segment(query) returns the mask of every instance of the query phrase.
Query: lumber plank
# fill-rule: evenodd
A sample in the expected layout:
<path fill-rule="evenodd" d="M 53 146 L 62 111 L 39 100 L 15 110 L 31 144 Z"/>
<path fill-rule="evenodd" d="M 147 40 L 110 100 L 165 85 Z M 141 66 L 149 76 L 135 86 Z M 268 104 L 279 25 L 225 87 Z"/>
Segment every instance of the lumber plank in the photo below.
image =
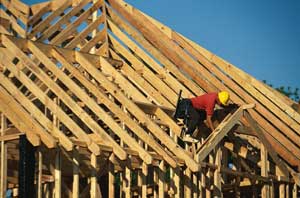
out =
<path fill-rule="evenodd" d="M 3 11 L 5 10 L 0 9 L 0 16 L 8 20 L 9 20 L 10 24 L 11 22 L 10 26 L 12 29 L 16 31 L 16 33 L 17 33 L 23 38 L 27 37 L 26 36 L 26 31 L 18 24 L 16 19 L 10 16 L 5 12 Z"/>
<path fill-rule="evenodd" d="M 99 197 L 97 195 L 97 191 L 96 189 L 98 184 L 97 181 L 96 171 L 98 167 L 97 158 L 95 155 L 91 154 L 91 169 L 90 186 L 90 196 L 91 198 L 95 198 Z"/>
<path fill-rule="evenodd" d="M 257 106 L 257 110 L 263 115 L 268 117 L 268 119 L 272 119 L 273 124 L 284 132 L 296 143 L 300 142 L 295 140 L 300 138 L 295 133 L 296 131 L 299 135 L 299 129 L 300 125 L 293 120 L 290 116 L 295 118 L 296 116 L 300 117 L 300 115 L 295 112 L 292 108 L 282 102 L 275 96 L 271 98 L 272 92 L 268 91 L 260 86 L 262 83 L 258 81 L 249 75 L 225 61 L 211 53 L 200 47 L 193 43 L 193 47 L 197 48 L 197 50 L 201 51 L 211 61 L 219 66 L 227 72 L 241 85 L 250 90 L 250 92 L 255 98 L 257 100 L 268 107 L 268 109 L 265 108 L 258 103 Z M 259 116 L 255 116 L 260 120 L 258 120 L 261 126 L 268 125 L 266 121 Z M 289 109 L 290 113 L 289 115 L 283 114 L 285 113 L 278 108 L 283 107 Z M 262 92 L 264 95 L 263 95 L 259 92 L 255 89 L 249 85 L 249 83 L 256 87 L 265 91 Z M 287 125 L 282 124 L 281 120 L 280 120 L 275 116 L 268 111 L 271 110 L 274 114 L 279 116 Z M 249 97 L 244 98 L 249 102 L 254 102 L 253 98 Z M 263 96 L 265 95 L 269 97 L 269 98 L 273 102 L 270 102 Z M 272 103 L 277 101 L 277 107 Z M 289 128 L 290 127 L 294 128 L 294 132 Z M 286 109 L 283 110 L 286 111 Z"/>
<path fill-rule="evenodd" d="M 77 70 L 66 60 L 63 53 L 60 53 L 62 49 L 55 48 L 55 50 L 52 50 L 54 57 L 58 59 L 68 70 L 71 74 L 75 76 L 80 82 L 81 83 L 93 93 L 101 103 L 105 104 L 114 114 L 118 115 L 121 121 L 125 122 L 128 127 L 142 140 L 147 144 L 152 146 L 151 147 L 151 148 L 164 157 L 165 160 L 172 166 L 176 166 L 176 161 L 170 156 L 164 150 L 156 141 L 150 138 L 148 138 L 148 134 L 134 121 L 125 113 L 120 108 L 116 106 L 116 104 L 103 94 L 99 88 L 88 80 Z"/>
<path fill-rule="evenodd" d="M 263 132 L 262 131 L 262 130 L 258 125 L 254 119 L 252 118 L 250 113 L 247 113 L 252 111 L 254 110 L 247 110 L 244 115 L 248 122 L 249 122 L 250 126 L 259 138 L 262 143 L 265 147 L 268 152 L 274 161 L 278 166 L 281 171 L 284 172 L 289 172 L 286 166 L 283 161 L 279 158 L 277 154 L 272 147 L 268 141 L 265 137 Z"/>
<path fill-rule="evenodd" d="M 40 144 L 40 139 L 38 135 L 37 128 L 33 123 L 28 117 L 20 105 L 18 105 L 10 95 L 0 86 L 0 102 L 1 100 L 0 110 L 15 126 L 17 128 L 21 131 L 24 131 L 26 134 L 26 136 L 33 146 L 39 146 Z M 18 112 L 14 111 L 18 108 Z"/>
<path fill-rule="evenodd" d="M 206 157 L 215 147 L 229 131 L 234 125 L 238 122 L 242 115 L 244 110 L 242 106 L 237 110 L 231 115 L 232 114 L 228 114 L 224 119 L 218 126 L 209 136 L 200 147 L 197 152 L 197 154 L 196 154 L 199 161 L 200 162 L 202 162 Z"/>
<path fill-rule="evenodd" d="M 58 138 L 59 141 L 64 148 L 68 151 L 72 150 L 73 146 L 73 144 L 64 133 L 55 126 L 53 126 L 50 120 L 34 105 L 30 101 L 30 100 L 23 95 L 7 78 L 5 78 L 3 74 L 0 74 L 0 78 L 1 84 L 5 86 L 6 90 L 12 95 L 13 95 L 20 104 L 23 104 L 24 108 L 29 112 L 31 112 L 31 116 L 35 118 L 41 125 L 55 137 Z M 8 65 L 10 63 L 6 61 Z"/>
<path fill-rule="evenodd" d="M 28 28 L 30 26 L 36 25 L 34 26 L 38 25 L 40 25 L 36 23 L 40 20 L 41 20 L 42 16 L 51 10 L 50 2 L 45 2 L 47 3 L 43 4 L 44 5 L 40 8 L 39 9 L 29 20 L 27 24 Z M 42 22 L 44 22 L 43 20 Z"/>
<path fill-rule="evenodd" d="M 1 0 L 1 4 L 12 13 L 15 17 L 15 18 L 19 19 L 25 26 L 27 24 L 28 16 L 28 15 L 23 13 L 14 6 L 14 3 L 7 0 Z M 23 10 L 26 12 L 25 10 L 27 9 Z"/>
<path fill-rule="evenodd" d="M 173 34 L 173 40 L 174 38 L 174 34 L 177 34 L 184 38 L 186 40 L 194 47 L 202 53 L 206 57 L 210 60 L 213 59 L 210 57 L 214 57 L 220 58 L 209 52 L 203 48 L 191 41 L 179 34 L 175 32 L 172 32 L 172 30 L 156 21 L 155 21 L 157 26 L 167 35 L 168 35 L 171 39 Z M 258 119 L 259 123 L 269 131 L 276 131 L 276 133 L 274 133 L 274 137 L 275 137 L 282 140 L 287 144 L 284 145 L 289 145 L 292 143 L 288 143 L 289 141 L 279 133 L 279 131 L 267 122 L 264 121 L 259 114 L 255 114 Z M 148 18 L 150 17 L 148 16 L 147 16 Z M 231 82 L 230 80 L 229 82 Z M 253 102 L 252 100 L 251 102 Z"/>
<path fill-rule="evenodd" d="M 290 99 L 284 99 L 284 97 L 275 90 L 274 89 L 269 87 L 251 76 L 237 67 L 231 64 L 219 57 L 213 54 L 207 50 L 203 48 L 189 40 L 188 42 L 196 49 L 206 57 L 207 59 L 216 64 L 222 68 L 226 71 L 233 77 L 237 78 L 236 75 L 232 75 L 233 73 L 238 74 L 242 82 L 246 82 L 250 84 L 262 93 L 263 93 L 264 96 L 277 105 L 277 107 L 294 119 L 299 123 L 300 123 L 300 114 L 299 114 L 291 107 L 292 103 L 291 104 Z M 278 112 L 278 110 L 275 111 Z M 286 101 L 288 102 L 283 102 Z"/>
<path fill-rule="evenodd" d="M 183 90 L 183 92 L 185 92 L 189 94 L 191 94 L 189 90 L 181 84 L 178 80 L 171 76 L 169 72 L 164 68 L 164 66 L 159 64 L 145 52 L 136 44 L 130 40 L 128 40 L 128 45 L 127 45 L 131 50 L 133 52 L 143 59 L 143 61 L 149 65 L 151 65 L 151 69 L 154 69 L 157 74 L 157 75 L 161 76 L 161 77 L 166 84 L 177 93 L 179 90 Z M 108 18 L 107 20 L 108 26 L 112 32 L 120 32 L 120 28 L 112 21 Z M 125 41 L 128 39 L 124 40 Z"/>
<path fill-rule="evenodd" d="M 103 0 L 99 0 L 93 4 L 92 7 L 91 7 L 79 16 L 74 22 L 70 24 L 64 29 L 58 35 L 52 39 L 50 43 L 56 45 L 60 44 L 62 42 L 70 35 L 75 31 L 76 31 L 76 28 L 85 20 L 95 11 L 100 8 L 103 4 Z"/>
<path fill-rule="evenodd" d="M 31 127 L 34 126 L 33 131 L 34 133 L 38 134 L 41 139 L 45 145 L 49 148 L 54 148 L 56 145 L 56 140 L 40 125 L 38 123 L 36 120 L 30 119 L 30 115 L 27 114 L 25 110 L 20 104 L 22 104 L 21 101 L 18 105 L 18 102 L 14 99 L 13 99 L 11 95 L 1 87 L 0 86 L 1 93 L 6 96 L 2 98 L 10 99 L 8 98 L 12 99 L 11 106 L 15 106 L 15 108 L 20 108 L 20 111 L 19 116 L 24 116 L 24 120 L 23 118 L 22 121 L 28 121 L 24 123 L 30 122 L 27 124 Z M 3 79 L 0 78 L 2 86 L 3 86 Z M 4 74 L 0 74 L 0 77 L 2 77 L 3 75 Z M 26 134 L 31 132 L 27 131 L 27 133 L 25 132 Z M 17 109 L 15 109 L 15 112 L 17 112 Z"/>
<path fill-rule="evenodd" d="M 149 85 L 155 89 L 152 90 L 158 90 L 154 92 L 156 95 L 154 98 L 161 101 L 163 101 L 159 104 L 162 105 L 169 107 L 174 107 L 176 104 L 172 98 L 171 100 L 172 97 L 177 98 L 177 97 L 176 93 L 172 90 L 163 82 L 161 80 L 158 76 L 154 74 L 140 61 L 120 44 L 117 40 L 110 36 L 109 35 L 109 39 L 117 49 L 127 60 L 131 62 L 131 66 L 135 71 L 136 75 L 138 75 L 142 77 Z M 128 71 L 128 66 L 124 64 L 124 67 L 121 68 L 122 71 L 127 69 Z M 150 86 L 143 86 L 144 89 L 152 89 L 148 87 Z M 124 75 L 128 73 L 124 71 Z M 170 92 L 170 95 L 166 94 Z M 151 93 L 153 92 L 148 92 Z"/>
<path fill-rule="evenodd" d="M 152 101 L 159 105 L 162 105 L 169 106 L 167 105 L 168 103 L 171 107 L 171 104 L 167 99 L 163 97 L 159 91 L 157 90 L 145 79 L 136 71 L 124 61 L 124 63 L 121 69 L 121 72 L 125 75 L 131 80 L 134 81 L 136 86 L 147 96 L 148 100 Z M 112 50 L 109 50 L 109 51 L 115 59 L 116 58 L 120 58 L 120 56 L 116 54 L 116 52 Z M 113 39 L 110 38 L 110 35 L 109 37 L 110 39 L 113 43 Z"/>
<path fill-rule="evenodd" d="M 74 121 L 70 118 L 51 100 L 47 99 L 49 97 L 39 89 L 26 75 L 21 72 L 18 72 L 17 68 L 10 67 L 10 71 L 14 73 L 22 83 L 26 85 L 35 96 L 37 96 L 42 103 L 47 104 L 47 106 L 54 114 L 58 116 L 61 121 L 69 128 L 71 132 L 79 138 L 85 141 L 91 151 L 98 155 L 100 154 L 100 149 Z M 45 78 L 49 84 L 49 78 L 40 68 L 36 67 L 35 63 L 28 57 L 7 37 L 2 35 L 2 40 L 5 45 L 10 47 L 8 51 L 7 50 L 7 55 L 13 56 L 11 57 L 14 58 L 14 54 L 18 53 L 18 58 L 22 64 L 20 69 L 25 66 L 37 75 L 41 79 L 45 80 Z M 9 53 L 11 49 L 13 52 Z M 19 65 L 16 66 L 20 67 Z M 51 83 L 54 84 L 56 83 Z"/>
<path fill-rule="evenodd" d="M 75 52 L 76 58 L 79 63 L 100 83 L 116 98 L 132 113 L 158 138 L 162 142 L 166 145 L 168 149 L 178 157 L 184 159 L 188 167 L 193 171 L 198 171 L 200 167 L 195 160 L 190 157 L 183 149 L 179 148 L 177 144 L 159 127 L 148 118 L 141 109 L 140 109 L 131 101 L 112 83 L 107 80 L 100 71 L 96 69 L 81 53 Z M 100 57 L 101 64 L 109 64 L 104 58 Z"/>
<path fill-rule="evenodd" d="M 42 198 L 42 183 L 43 167 L 43 154 L 41 149 L 40 147 L 37 151 L 38 155 L 38 171 L 37 175 L 38 173 L 37 180 L 37 198 Z"/>
<path fill-rule="evenodd" d="M 207 92 L 212 92 L 217 90 L 212 83 L 204 78 L 204 76 L 195 73 L 193 68 L 191 67 L 190 62 L 187 62 L 182 58 L 181 53 L 186 53 L 182 49 L 178 49 L 178 46 L 174 45 L 170 39 L 165 35 L 145 17 L 137 11 L 133 7 L 129 7 L 131 12 L 128 11 L 129 5 L 128 3 L 116 1 L 117 0 L 109 0 L 110 5 L 116 10 L 144 35 L 144 37 L 148 40 L 157 48 L 176 65 L 180 68 L 184 69 L 191 77 L 193 79 L 200 84 L 203 89 Z M 144 28 L 146 24 L 147 28 Z"/>
<path fill-rule="evenodd" d="M 131 97 L 136 99 L 137 100 L 149 103 L 149 102 L 145 96 L 136 89 L 134 85 L 132 85 L 132 83 L 126 79 L 124 75 L 123 75 L 119 72 L 113 66 L 109 65 L 102 65 L 101 67 L 101 71 L 105 74 L 113 78 L 114 83 L 118 85 L 122 90 L 126 90 L 126 94 Z"/>
<path fill-rule="evenodd" d="M 14 7 L 19 11 L 23 13 L 24 15 L 29 16 L 29 9 L 30 7 L 26 4 L 21 1 L 17 0 L 12 0 L 10 1 L 13 6 Z"/>
<path fill-rule="evenodd" d="M 105 28 L 103 29 L 96 34 L 91 40 L 87 42 L 81 47 L 80 51 L 83 52 L 89 52 L 93 46 L 94 47 L 97 43 L 103 44 L 106 37 L 107 31 Z"/>
<path fill-rule="evenodd" d="M 65 3 L 61 5 L 58 9 L 54 10 L 53 12 L 37 25 L 34 26 L 32 30 L 27 37 L 32 38 L 39 32 L 42 32 L 44 35 L 44 31 L 51 27 L 51 21 L 53 20 L 61 14 L 67 8 L 71 5 L 71 2 L 69 1 L 65 1 Z M 51 8 L 50 3 L 44 7 L 40 9 L 38 13 L 33 16 L 35 17 L 30 20 L 28 25 L 34 24 L 45 12 L 50 11 Z"/>
<path fill-rule="evenodd" d="M 64 103 L 68 105 L 71 110 L 85 122 L 85 123 L 94 133 L 98 135 L 99 138 L 104 139 L 112 144 L 114 151 L 120 159 L 126 159 L 127 154 L 126 153 L 99 125 L 75 102 L 74 102 L 70 96 L 66 93 L 57 85 L 52 82 L 51 81 L 48 76 L 39 74 L 39 75 L 43 80 L 60 98 Z M 70 79 L 42 52 L 37 46 L 35 46 L 33 42 L 29 41 L 28 45 L 29 49 L 33 52 L 33 54 L 39 57 L 40 61 L 44 63 L 51 72 L 57 77 L 65 83 L 73 93 L 77 93 L 77 97 L 78 97 L 83 101 L 89 105 L 90 109 L 93 103 L 93 110 L 98 110 L 97 114 L 100 117 L 105 117 L 105 121 L 110 118 L 102 111 L 98 111 L 101 109 L 96 109 L 95 106 L 98 106 L 91 98 Z M 117 125 L 114 123 L 113 127 L 117 128 Z"/>
<path fill-rule="evenodd" d="M 55 152 L 55 159 L 54 176 L 54 180 L 55 178 L 54 185 L 54 194 L 55 198 L 61 198 L 62 196 L 62 157 L 61 152 L 59 148 L 57 148 Z"/>
<path fill-rule="evenodd" d="M 165 96 L 170 101 L 174 104 L 176 105 L 177 99 L 177 95 L 175 91 L 164 83 L 163 82 L 158 76 L 151 72 L 151 70 L 144 64 L 132 55 L 126 54 L 126 58 L 132 62 L 133 64 L 131 65 L 135 68 L 139 68 L 142 64 L 143 65 L 142 69 L 143 75 L 143 77 L 149 81 L 155 87 L 159 90 L 161 90 L 161 94 Z M 131 40 L 109 20 L 108 19 L 108 24 L 110 28 L 111 31 L 125 44 L 126 44 L 128 48 L 132 50 L 131 54 L 135 54 L 140 55 L 139 57 L 145 62 L 145 58 L 150 59 L 149 54 L 147 57 L 143 52 L 138 45 Z M 151 64 L 151 68 L 153 70 L 152 68 L 156 68 L 154 67 L 156 66 Z M 120 46 L 116 49 L 120 50 Z M 155 64 L 155 61 L 150 62 Z"/>
<path fill-rule="evenodd" d="M 112 20 L 121 30 L 125 31 L 132 37 L 141 44 L 144 48 L 158 60 L 161 62 L 166 69 L 164 69 L 168 71 L 174 75 L 177 81 L 179 81 L 180 86 L 178 86 L 178 90 L 176 92 L 178 93 L 180 89 L 184 91 L 183 94 L 187 94 L 182 96 L 186 97 L 190 95 L 189 94 L 191 94 L 182 84 L 189 88 L 196 95 L 200 95 L 204 93 L 204 91 L 194 82 L 190 79 L 189 79 L 179 71 L 177 67 L 169 60 L 157 49 L 153 46 L 138 32 L 132 28 L 120 17 L 111 10 L 111 8 L 107 7 L 107 12 L 109 16 L 108 19 Z"/>
<path fill-rule="evenodd" d="M 180 44 L 182 45 L 188 50 L 208 69 L 212 71 L 222 79 L 233 89 L 237 92 L 241 94 L 246 101 L 253 103 L 258 101 L 256 110 L 263 115 L 268 117 L 268 119 L 272 119 L 273 124 L 283 131 L 288 134 L 290 138 L 294 140 L 299 139 L 300 141 L 300 137 L 296 136 L 288 127 L 289 126 L 296 131 L 300 131 L 300 125 L 293 120 L 281 111 L 278 111 L 278 107 L 276 107 L 273 103 L 269 101 L 258 91 L 248 83 L 248 81 L 241 79 L 241 74 L 242 76 L 241 70 L 231 71 L 232 66 L 223 67 L 221 68 L 225 71 L 242 87 L 248 92 L 244 91 L 234 84 L 232 80 L 227 77 L 211 64 L 205 57 L 198 53 L 191 47 L 185 42 L 184 42 L 175 35 L 178 35 L 174 33 L 173 37 L 176 37 L 176 41 L 181 41 Z M 278 115 L 287 125 L 283 125 L 280 120 L 274 115 Z M 232 98 L 236 98 L 237 95 L 231 94 Z M 215 61 L 216 64 L 219 65 L 218 62 Z M 222 87 L 221 85 L 217 87 Z M 248 96 L 247 92 L 250 94 Z M 251 77 L 249 77 L 249 75 L 247 79 Z M 269 112 L 275 113 L 273 114 Z M 221 88 L 224 89 L 225 87 Z M 266 106 L 267 108 L 263 107 Z M 262 105 L 259 104 L 262 103 Z M 213 81 L 216 82 L 218 81 Z M 297 142 L 299 141 L 294 141 Z"/>
<path fill-rule="evenodd" d="M 40 32 L 42 27 L 44 29 L 41 37 L 38 38 L 37 41 L 42 41 L 46 39 L 50 36 L 56 31 L 60 29 L 59 27 L 64 24 L 68 22 L 71 18 L 73 16 L 80 12 L 80 11 L 87 3 L 91 1 L 92 0 L 82 0 L 80 3 L 66 14 L 59 19 L 56 23 L 51 26 L 47 28 L 44 27 L 49 23 L 44 23 L 45 25 L 42 24 L 39 26 L 36 27 L 38 28 Z M 67 4 L 68 4 L 68 1 L 64 2 Z"/>
<path fill-rule="evenodd" d="M 1 140 L 1 149 L 0 172 L 0 195 L 1 197 L 5 197 L 6 192 L 7 188 L 7 162 L 8 158 L 7 153 L 7 144 L 5 144 L 4 140 Z M 1 130 L 0 128 L 1 137 L 5 136 L 5 131 L 7 127 L 7 120 L 4 114 L 0 112 L 0 116 Z"/>
<path fill-rule="evenodd" d="M 125 131 L 121 129 L 121 127 L 102 109 L 98 105 L 95 101 L 91 98 L 77 85 L 62 71 L 41 51 L 31 42 L 30 42 L 28 46 L 31 51 L 39 57 L 44 64 L 48 66 L 51 71 L 55 75 L 74 93 L 75 93 L 78 98 L 85 102 L 85 106 L 86 105 L 100 118 L 128 145 L 139 151 L 142 159 L 149 164 L 152 162 L 152 157 Z M 77 112 L 81 119 L 96 133 L 100 135 L 102 139 L 105 139 L 110 142 L 113 146 L 115 152 L 118 153 L 118 147 L 122 151 L 119 145 L 99 126 L 95 122 L 91 117 L 84 112 L 83 113 L 80 107 L 74 108 L 78 105 L 73 101 L 65 100 L 68 96 L 67 94 L 61 93 L 62 99 L 66 103 L 70 106 L 70 108 Z M 54 92 L 59 92 L 58 89 L 53 89 L 51 90 L 58 90 Z M 117 155 L 120 156 L 120 154 Z"/>
<path fill-rule="evenodd" d="M 73 170 L 73 176 L 72 193 L 72 198 L 79 198 L 79 167 L 80 165 L 79 160 L 79 156 L 78 147 L 77 147 L 73 149 L 73 153 L 72 157 L 73 156 L 72 160 Z"/>
<path fill-rule="evenodd" d="M 37 3 L 30 6 L 30 10 L 32 14 L 33 15 L 37 14 L 40 10 L 44 8 L 44 7 L 49 5 L 49 2 L 44 2 L 40 3 Z"/>
<path fill-rule="evenodd" d="M 84 44 L 83 42 L 90 32 L 97 28 L 99 25 L 105 21 L 105 18 L 103 14 L 101 16 L 96 19 L 96 20 L 91 23 L 83 30 L 76 35 L 72 41 L 68 43 L 65 47 L 66 48 L 72 49 L 79 45 L 80 46 L 82 46 Z"/>

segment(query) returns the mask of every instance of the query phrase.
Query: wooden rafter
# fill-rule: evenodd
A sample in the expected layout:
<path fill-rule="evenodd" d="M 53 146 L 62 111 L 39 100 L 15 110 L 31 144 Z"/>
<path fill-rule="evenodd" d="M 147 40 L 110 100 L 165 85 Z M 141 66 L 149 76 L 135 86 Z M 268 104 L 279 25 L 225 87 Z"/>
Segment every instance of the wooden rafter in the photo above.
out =
<path fill-rule="evenodd" d="M 95 179 L 108 174 L 109 197 L 119 195 L 115 188 L 116 176 L 120 175 L 121 191 L 125 197 L 169 196 L 174 197 L 191 196 L 196 197 L 217 195 L 225 197 L 230 190 L 243 194 L 243 190 L 252 186 L 253 195 L 267 196 L 268 192 L 272 193 L 277 184 L 282 197 L 286 187 L 295 183 L 292 196 L 297 197 L 297 186 L 300 182 L 299 172 L 300 156 L 300 114 L 295 111 L 295 103 L 236 67 L 122 0 L 55 0 L 29 6 L 17 0 L 1 0 L 0 15 L 0 112 L 7 120 L 1 120 L 1 177 L 8 181 L 8 188 L 16 188 L 18 172 L 17 166 L 19 158 L 18 143 L 19 136 L 25 134 L 33 145 L 38 146 L 39 156 L 37 181 L 39 197 L 50 195 L 50 183 L 56 183 L 52 193 L 58 197 L 74 195 L 73 197 L 86 196 L 97 197 L 104 193 L 98 184 L 105 181 Z M 181 89 L 183 98 L 193 97 L 211 91 L 227 90 L 231 96 L 231 101 L 239 104 L 240 108 L 230 114 L 222 121 L 230 109 L 217 110 L 213 118 L 216 129 L 207 138 L 206 129 L 200 127 L 201 144 L 191 144 L 182 142 L 181 135 L 182 122 L 172 118 L 177 101 L 177 94 Z M 234 169 L 227 168 L 230 162 L 225 159 L 232 155 Z M 90 179 L 86 186 L 81 186 L 83 177 Z M 5 193 L 5 183 L 1 182 L 0 193 Z M 137 176 L 137 187 L 131 180 Z M 57 155 L 49 149 L 56 147 Z M 166 175 L 170 180 L 170 185 L 166 183 Z M 155 183 L 149 185 L 149 179 Z M 265 187 L 260 191 L 261 184 Z M 250 103 L 256 106 L 244 105 Z M 219 143 L 224 139 L 224 145 Z M 273 159 L 268 161 L 268 155 Z M 215 186 L 213 191 L 211 185 Z"/>

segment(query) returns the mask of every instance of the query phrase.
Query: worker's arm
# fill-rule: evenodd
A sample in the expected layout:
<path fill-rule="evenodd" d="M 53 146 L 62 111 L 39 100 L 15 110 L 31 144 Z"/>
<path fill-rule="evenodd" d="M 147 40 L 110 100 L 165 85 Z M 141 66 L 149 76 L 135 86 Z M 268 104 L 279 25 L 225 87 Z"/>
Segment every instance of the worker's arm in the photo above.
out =
<path fill-rule="evenodd" d="M 211 120 L 212 116 L 211 115 L 207 115 L 207 119 L 206 120 L 209 127 L 212 131 L 214 131 L 214 127 L 212 122 L 212 118 Z"/>

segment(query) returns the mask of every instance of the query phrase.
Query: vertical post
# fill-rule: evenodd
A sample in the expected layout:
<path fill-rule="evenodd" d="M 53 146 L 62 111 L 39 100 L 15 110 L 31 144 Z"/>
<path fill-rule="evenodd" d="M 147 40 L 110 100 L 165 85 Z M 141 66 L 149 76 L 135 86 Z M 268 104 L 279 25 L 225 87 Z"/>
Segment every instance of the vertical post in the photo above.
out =
<path fill-rule="evenodd" d="M 162 160 L 159 165 L 159 198 L 164 198 L 165 196 L 165 177 L 166 169 L 164 161 Z"/>
<path fill-rule="evenodd" d="M 207 188 L 206 183 L 206 171 L 208 170 L 204 169 L 201 171 L 201 189 L 200 196 L 201 198 L 205 198 L 206 196 L 206 186 Z"/>
<path fill-rule="evenodd" d="M 285 192 L 286 194 L 285 189 L 286 191 L 285 187 L 286 187 L 285 183 L 281 182 L 279 185 L 279 198 L 285 198 Z M 279 176 L 279 177 L 284 175 L 278 166 L 276 166 L 275 169 L 276 175 Z"/>
<path fill-rule="evenodd" d="M 174 170 L 174 178 L 175 194 L 175 198 L 180 198 L 181 196 L 180 180 L 181 176 L 180 167 L 177 166 Z"/>
<path fill-rule="evenodd" d="M 55 164 L 54 176 L 55 178 L 55 198 L 60 198 L 61 196 L 61 189 L 62 183 L 61 179 L 62 181 L 61 174 L 61 152 L 59 148 L 56 149 Z"/>
<path fill-rule="evenodd" d="M 153 169 L 153 182 L 154 180 L 153 191 L 154 195 L 153 196 L 154 198 L 158 198 L 158 192 L 157 188 L 158 180 L 158 168 L 154 166 Z"/>
<path fill-rule="evenodd" d="M 18 193 L 20 198 L 24 198 L 29 196 L 27 195 L 34 195 L 35 193 L 34 181 L 35 165 L 35 150 L 32 144 L 27 140 L 26 135 L 21 135 L 19 141 L 19 193 Z"/>
<path fill-rule="evenodd" d="M 147 164 L 144 162 L 143 161 L 142 168 L 142 198 L 147 198 L 147 182 L 148 168 Z"/>
<path fill-rule="evenodd" d="M 191 198 L 192 191 L 191 190 L 191 170 L 188 168 L 186 168 L 185 172 L 184 187 L 185 197 L 190 198 Z"/>
<path fill-rule="evenodd" d="M 97 10 L 93 12 L 92 17 L 92 22 L 94 22 L 97 18 L 97 14 L 98 10 Z M 96 36 L 97 32 L 96 28 L 95 30 L 92 31 L 92 38 L 94 38 Z M 91 48 L 90 53 L 95 54 L 95 50 L 96 50 L 95 46 Z M 99 0 L 93 0 L 93 4 L 94 4 Z"/>
<path fill-rule="evenodd" d="M 294 183 L 293 188 L 292 196 L 293 198 L 297 198 L 298 196 L 297 197 L 298 192 L 297 194 L 298 188 L 296 183 Z"/>
<path fill-rule="evenodd" d="M 97 198 L 97 177 L 96 173 L 97 167 L 97 159 L 96 155 L 92 153 L 91 156 L 91 165 L 92 169 L 91 172 L 91 176 L 90 181 L 91 179 L 90 188 L 90 197 L 93 198 Z"/>
<path fill-rule="evenodd" d="M 198 192 L 197 183 L 198 185 L 198 177 L 197 179 L 198 172 L 196 172 L 192 174 L 193 184 L 192 182 L 193 188 L 192 186 L 193 192 L 193 198 L 198 198 L 199 197 Z"/>
<path fill-rule="evenodd" d="M 125 192 L 125 196 L 126 198 L 130 198 L 132 197 L 131 192 L 131 171 L 129 167 L 130 165 L 129 163 L 131 162 L 128 161 L 126 166 L 125 169 L 125 177 L 126 183 Z"/>
<path fill-rule="evenodd" d="M 0 182 L 0 197 L 5 197 L 7 186 L 7 147 L 5 143 L 5 141 L 1 141 L 1 168 L 0 175 L 1 173 Z M 7 126 L 6 126 L 7 124 L 6 119 L 3 113 L 1 115 L 1 136 L 5 135 L 4 132 Z"/>
<path fill-rule="evenodd" d="M 235 196 L 236 198 L 240 198 L 240 184 L 241 178 L 240 176 L 236 176 L 235 191 Z M 241 171 L 241 164 L 239 156 L 237 154 L 236 163 L 236 167 L 237 171 Z M 254 185 L 251 187 L 255 188 L 255 185 Z M 252 189 L 254 190 L 256 189 Z"/>
<path fill-rule="evenodd" d="M 42 198 L 42 172 L 43 158 L 41 149 L 39 147 L 38 152 L 38 171 L 37 186 L 37 196 L 38 198 Z"/>
<path fill-rule="evenodd" d="M 114 163 L 113 163 L 115 159 L 114 159 L 115 157 L 113 153 L 112 153 L 109 158 L 109 163 L 108 167 L 109 171 L 108 175 L 109 179 L 108 177 L 109 183 L 108 187 L 109 189 L 109 198 L 114 198 L 115 196 L 115 183 L 114 168 Z"/>
<path fill-rule="evenodd" d="M 274 198 L 275 196 L 274 182 L 271 182 L 270 189 L 270 198 Z"/>
<path fill-rule="evenodd" d="M 220 174 L 221 167 L 222 151 L 219 143 L 216 147 L 215 164 L 217 165 L 217 169 L 215 169 L 214 174 L 214 197 L 219 197 L 217 198 L 223 197 L 221 187 L 221 172 Z"/>
<path fill-rule="evenodd" d="M 73 176 L 72 195 L 73 198 L 78 198 L 79 196 L 79 156 L 78 147 L 75 147 L 73 150 Z"/>
<path fill-rule="evenodd" d="M 208 177 L 206 192 L 206 198 L 210 198 L 211 196 L 211 187 L 212 183 L 211 179 L 212 181 L 211 177 L 212 175 L 211 170 L 209 167 L 207 170 L 207 179 Z M 209 163 L 214 163 L 214 158 L 212 153 L 208 155 L 209 159 Z"/>
<path fill-rule="evenodd" d="M 260 145 L 261 151 L 261 176 L 267 177 L 268 175 L 268 154 L 266 149 L 264 145 L 261 142 L 261 147 Z M 264 184 L 264 186 L 262 188 L 261 192 L 262 198 L 268 198 L 270 196 L 269 192 L 269 188 L 268 184 Z"/>
<path fill-rule="evenodd" d="M 290 197 L 289 184 L 288 183 L 284 186 L 286 187 L 285 189 L 286 195 L 285 193 L 286 198 L 289 198 Z"/>

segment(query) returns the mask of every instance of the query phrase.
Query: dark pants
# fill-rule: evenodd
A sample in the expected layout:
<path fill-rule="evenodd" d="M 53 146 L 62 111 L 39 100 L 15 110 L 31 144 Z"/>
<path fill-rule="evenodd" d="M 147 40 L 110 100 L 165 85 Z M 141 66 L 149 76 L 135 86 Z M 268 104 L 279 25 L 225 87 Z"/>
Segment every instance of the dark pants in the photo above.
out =
<path fill-rule="evenodd" d="M 180 118 L 184 119 L 184 124 L 186 125 L 187 129 L 186 134 L 188 134 L 192 135 L 194 131 L 197 127 L 202 122 L 206 119 L 206 112 L 203 110 L 198 110 L 193 107 L 191 102 L 190 99 L 182 99 L 179 103 L 177 108 L 177 115 L 175 115 L 176 118 Z"/>

